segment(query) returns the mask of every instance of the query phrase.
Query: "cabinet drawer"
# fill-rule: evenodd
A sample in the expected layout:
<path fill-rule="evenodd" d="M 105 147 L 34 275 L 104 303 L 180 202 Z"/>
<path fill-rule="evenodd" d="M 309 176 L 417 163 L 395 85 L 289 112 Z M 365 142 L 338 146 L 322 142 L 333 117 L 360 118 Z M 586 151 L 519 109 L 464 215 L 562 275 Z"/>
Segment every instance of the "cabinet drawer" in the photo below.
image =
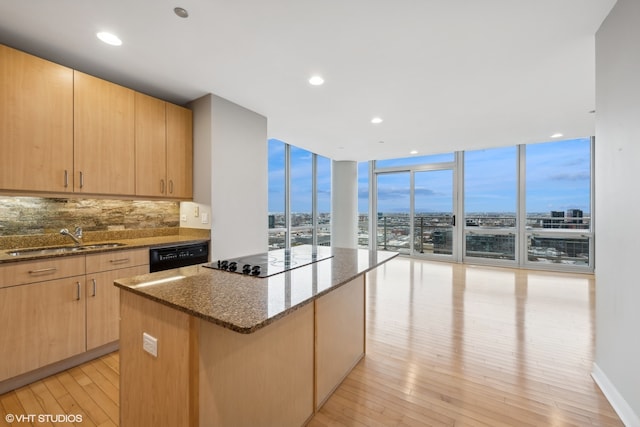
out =
<path fill-rule="evenodd" d="M 85 274 L 85 256 L 72 256 L 70 257 L 58 257 L 39 260 L 10 263 L 0 266 L 0 288 L 57 279 Z"/>
<path fill-rule="evenodd" d="M 142 265 L 147 265 L 149 262 L 149 248 L 142 248 L 140 249 L 124 250 L 112 251 L 104 253 L 95 254 L 86 256 L 86 270 L 87 274 L 103 271 L 106 271 Z"/>

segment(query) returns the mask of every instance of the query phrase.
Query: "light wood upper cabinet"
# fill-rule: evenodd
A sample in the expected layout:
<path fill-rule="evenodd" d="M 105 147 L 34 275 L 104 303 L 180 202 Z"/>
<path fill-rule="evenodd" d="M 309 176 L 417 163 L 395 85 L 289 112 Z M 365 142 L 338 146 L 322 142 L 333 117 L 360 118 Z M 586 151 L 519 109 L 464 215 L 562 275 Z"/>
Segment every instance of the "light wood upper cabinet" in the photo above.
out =
<path fill-rule="evenodd" d="M 167 103 L 166 107 L 167 145 L 167 164 L 168 196 L 174 198 L 192 199 L 193 195 L 193 124 L 192 111 L 188 109 L 172 104 Z"/>
<path fill-rule="evenodd" d="M 135 195 L 134 103 L 135 91 L 74 70 L 74 167 L 75 171 L 74 192 L 81 193 L 123 195 Z"/>
<path fill-rule="evenodd" d="M 166 195 L 167 188 L 166 169 L 166 102 L 140 93 L 135 93 L 135 141 L 136 163 L 136 195 L 161 197 Z"/>
<path fill-rule="evenodd" d="M 73 188 L 72 178 L 73 166 L 73 70 L 2 45 L 0 45 L 0 189 L 13 190 L 34 190 L 46 192 L 71 192 Z"/>
<path fill-rule="evenodd" d="M 157 99 L 118 85 L 59 65 L 0 44 L 0 190 L 43 193 L 158 197 L 174 199 L 192 199 L 193 130 L 191 110 Z"/>
<path fill-rule="evenodd" d="M 175 199 L 188 199 L 192 198 L 193 131 L 191 110 L 136 92 L 135 100 L 136 170 L 136 195 L 143 196 L 165 197 Z"/>

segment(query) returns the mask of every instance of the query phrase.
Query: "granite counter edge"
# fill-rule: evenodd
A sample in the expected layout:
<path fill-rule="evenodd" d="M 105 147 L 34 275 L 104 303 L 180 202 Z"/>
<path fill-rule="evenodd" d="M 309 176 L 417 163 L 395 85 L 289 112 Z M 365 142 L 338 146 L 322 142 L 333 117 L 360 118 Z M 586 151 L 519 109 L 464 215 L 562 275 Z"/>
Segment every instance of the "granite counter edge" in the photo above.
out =
<path fill-rule="evenodd" d="M 388 258 L 355 274 L 351 274 L 342 279 L 337 283 L 330 287 L 321 291 L 314 295 L 266 319 L 251 326 L 242 326 L 214 317 L 193 309 L 141 291 L 134 288 L 115 281 L 114 285 L 122 290 L 128 291 L 140 296 L 172 308 L 214 324 L 234 331 L 243 334 L 251 334 L 292 313 L 325 295 L 337 289 L 350 282 L 356 278 L 365 274 L 396 257 L 398 253 Z"/>

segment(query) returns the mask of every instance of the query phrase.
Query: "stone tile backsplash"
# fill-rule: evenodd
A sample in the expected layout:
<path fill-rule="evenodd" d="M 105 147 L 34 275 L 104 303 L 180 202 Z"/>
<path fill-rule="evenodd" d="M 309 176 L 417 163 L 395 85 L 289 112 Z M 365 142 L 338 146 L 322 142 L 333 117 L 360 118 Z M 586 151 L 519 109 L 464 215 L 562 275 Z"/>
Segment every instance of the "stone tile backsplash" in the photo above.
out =
<path fill-rule="evenodd" d="M 74 199 L 27 197 L 0 197 L 0 236 L 31 235 L 58 233 L 61 228 L 68 228 L 72 230 L 75 226 L 81 226 L 84 231 L 90 232 L 124 230 L 136 230 L 179 227 L 179 202 L 161 201 L 113 200 L 91 199 Z"/>

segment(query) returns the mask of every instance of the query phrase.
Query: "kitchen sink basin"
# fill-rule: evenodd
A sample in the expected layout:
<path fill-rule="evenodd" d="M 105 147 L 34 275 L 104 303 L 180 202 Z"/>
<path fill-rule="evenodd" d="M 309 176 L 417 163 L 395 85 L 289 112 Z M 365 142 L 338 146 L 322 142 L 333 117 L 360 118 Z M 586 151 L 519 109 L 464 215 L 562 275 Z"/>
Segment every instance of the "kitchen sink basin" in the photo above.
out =
<path fill-rule="evenodd" d="M 90 250 L 112 248 L 123 246 L 126 244 L 120 243 L 104 243 L 100 244 L 91 244 L 79 246 L 65 246 L 42 248 L 33 248 L 8 251 L 7 254 L 11 256 L 26 256 L 49 255 L 69 253 L 80 252 Z"/>

